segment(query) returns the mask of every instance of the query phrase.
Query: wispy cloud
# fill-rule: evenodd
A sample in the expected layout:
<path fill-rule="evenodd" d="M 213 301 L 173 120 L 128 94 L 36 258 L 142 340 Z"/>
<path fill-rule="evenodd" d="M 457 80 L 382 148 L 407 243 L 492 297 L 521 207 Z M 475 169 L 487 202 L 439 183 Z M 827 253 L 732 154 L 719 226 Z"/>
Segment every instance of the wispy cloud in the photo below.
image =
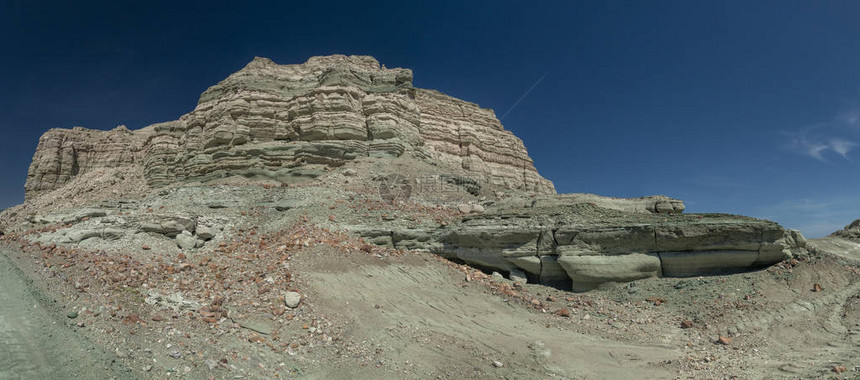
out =
<path fill-rule="evenodd" d="M 853 142 L 842 139 L 836 138 L 830 140 L 830 144 L 829 148 L 836 152 L 844 158 L 848 159 L 848 154 L 853 148 L 857 146 L 857 144 Z"/>
<path fill-rule="evenodd" d="M 800 131 L 802 132 L 787 133 L 790 137 L 788 145 L 789 149 L 799 154 L 805 155 L 820 161 L 826 161 L 825 154 L 832 152 L 837 154 L 845 159 L 850 159 L 848 155 L 858 144 L 843 138 L 833 138 L 809 137 L 809 131 Z"/>
<path fill-rule="evenodd" d="M 860 145 L 851 138 L 860 138 L 860 107 L 857 102 L 853 101 L 829 121 L 824 122 L 793 131 L 784 132 L 788 139 L 786 146 L 792 152 L 812 158 L 826 163 L 828 156 L 838 156 L 846 160 L 850 160 L 849 153 Z"/>

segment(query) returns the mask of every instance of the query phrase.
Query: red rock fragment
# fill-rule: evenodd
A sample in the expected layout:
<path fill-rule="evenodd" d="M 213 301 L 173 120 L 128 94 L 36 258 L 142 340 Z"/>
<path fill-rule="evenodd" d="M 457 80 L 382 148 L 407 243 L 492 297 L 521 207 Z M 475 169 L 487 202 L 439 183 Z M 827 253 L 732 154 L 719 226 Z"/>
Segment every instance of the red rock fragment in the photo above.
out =
<path fill-rule="evenodd" d="M 688 329 L 693 327 L 694 325 L 693 321 L 689 320 L 683 320 L 680 325 L 682 329 Z"/>
<path fill-rule="evenodd" d="M 571 313 L 569 309 L 565 308 L 561 308 L 556 311 L 555 314 L 564 317 L 569 318 L 571 317 Z"/>
<path fill-rule="evenodd" d="M 847 367 L 845 366 L 834 366 L 832 369 L 833 372 L 838 373 L 836 374 L 842 373 L 847 371 Z"/>
<path fill-rule="evenodd" d="M 660 306 L 661 304 L 666 302 L 666 300 L 658 297 L 649 297 L 651 298 L 646 298 L 646 301 L 651 302 L 655 305 L 653 306 Z"/>
<path fill-rule="evenodd" d="M 812 291 L 815 292 L 821 292 L 823 289 L 819 283 L 814 283 Z"/>
<path fill-rule="evenodd" d="M 125 325 L 130 325 L 140 323 L 145 325 L 145 321 L 135 314 L 128 314 L 121 322 Z"/>
<path fill-rule="evenodd" d="M 280 316 L 284 314 L 285 312 L 285 307 L 282 305 L 276 305 L 273 309 L 273 315 L 278 316 Z"/>
<path fill-rule="evenodd" d="M 717 341 L 717 343 L 724 345 L 730 345 L 732 342 L 733 338 L 730 337 L 720 336 Z"/>

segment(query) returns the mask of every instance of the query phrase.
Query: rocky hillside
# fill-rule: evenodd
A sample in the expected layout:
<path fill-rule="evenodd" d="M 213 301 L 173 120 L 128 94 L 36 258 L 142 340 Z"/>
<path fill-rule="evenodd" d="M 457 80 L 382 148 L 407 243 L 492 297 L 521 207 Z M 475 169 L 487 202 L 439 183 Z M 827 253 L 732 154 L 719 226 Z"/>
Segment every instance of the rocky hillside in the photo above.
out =
<path fill-rule="evenodd" d="M 841 230 L 834 232 L 831 236 L 860 242 L 860 219 L 854 221 L 845 227 Z"/>
<path fill-rule="evenodd" d="M 390 248 L 427 251 L 492 272 L 567 289 L 591 290 L 605 283 L 625 282 L 650 277 L 692 276 L 755 269 L 806 254 L 805 241 L 796 231 L 786 231 L 776 223 L 728 215 L 685 215 L 683 201 L 662 196 L 624 199 L 587 194 L 556 194 L 551 182 L 539 176 L 520 139 L 504 129 L 491 110 L 433 91 L 414 88 L 410 69 L 387 69 L 370 56 L 315 56 L 301 65 L 279 65 L 260 57 L 203 93 L 195 110 L 175 120 L 132 131 L 122 126 L 110 131 L 52 129 L 40 139 L 26 182 L 27 204 L 12 211 L 32 226 L 63 224 L 67 228 L 42 234 L 39 240 L 47 244 L 77 244 L 93 238 L 112 241 L 140 240 L 141 245 L 157 244 L 142 237 L 170 238 L 181 250 L 200 248 L 226 225 L 261 223 L 260 219 L 240 214 L 230 221 L 224 208 L 238 204 L 290 209 L 299 204 L 307 205 L 312 221 L 363 238 L 370 243 Z M 394 204 L 408 208 L 410 204 L 454 216 L 448 224 L 440 219 L 406 221 L 393 216 L 397 207 L 385 215 L 328 212 L 337 208 L 337 199 L 371 199 L 393 189 L 411 191 Z M 143 196 L 162 209 L 167 191 L 153 189 L 201 186 L 227 186 L 223 189 L 235 195 L 211 204 L 198 202 L 193 195 L 170 206 L 174 213 L 123 211 Z M 267 185 L 265 195 L 250 204 L 251 190 L 240 190 L 242 185 Z M 321 200 L 320 191 L 304 193 L 289 189 L 291 185 L 323 187 L 332 194 Z M 386 184 L 389 175 L 400 175 L 402 182 Z M 98 202 L 95 208 L 81 209 L 79 205 Z"/>
<path fill-rule="evenodd" d="M 205 182 L 237 176 L 271 179 L 281 182 L 293 182 L 317 177 L 327 170 L 359 157 L 397 158 L 407 156 L 427 161 L 456 173 L 464 173 L 494 187 L 538 193 L 555 193 L 552 183 L 539 175 L 521 140 L 503 128 L 493 111 L 437 92 L 413 87 L 411 69 L 387 69 L 372 57 L 335 55 L 311 58 L 299 65 L 279 65 L 266 58 L 256 58 L 242 69 L 203 93 L 196 109 L 174 121 L 161 123 L 132 131 L 122 126 L 108 132 L 77 127 L 70 130 L 52 129 L 41 138 L 28 173 L 25 196 L 30 199 L 62 186 L 75 178 L 95 170 L 119 168 L 143 171 L 147 184 L 155 188 L 179 182 Z"/>
<path fill-rule="evenodd" d="M 196 109 L 176 120 L 135 130 L 52 129 L 40 139 L 26 184 L 27 201 L 0 213 L 0 268 L 13 288 L 44 293 L 44 302 L 0 290 L 0 317 L 11 316 L 10 343 L 0 350 L 0 376 L 39 373 L 41 348 L 49 344 L 65 351 L 92 342 L 68 367 L 76 373 L 119 373 L 113 377 L 155 379 L 179 376 L 192 379 L 278 378 L 622 378 L 636 372 L 641 378 L 819 378 L 848 371 L 860 372 L 860 238 L 860 221 L 827 238 L 810 240 L 771 221 L 735 215 L 686 213 L 684 202 L 663 195 L 618 199 L 591 194 L 556 194 L 552 184 L 538 174 L 521 141 L 503 128 L 491 111 L 434 91 L 413 88 L 409 69 L 387 69 L 371 57 L 314 57 L 300 65 L 278 65 L 260 58 L 203 93 Z M 22 322 L 36 314 L 44 315 L 39 325 Z"/>

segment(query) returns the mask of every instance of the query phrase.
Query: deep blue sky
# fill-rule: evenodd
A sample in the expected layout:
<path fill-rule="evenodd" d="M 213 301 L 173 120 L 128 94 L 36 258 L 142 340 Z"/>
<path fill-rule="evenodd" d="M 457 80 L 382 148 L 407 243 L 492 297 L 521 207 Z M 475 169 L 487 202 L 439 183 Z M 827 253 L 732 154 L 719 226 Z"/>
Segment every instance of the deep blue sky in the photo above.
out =
<path fill-rule="evenodd" d="M 201 92 L 260 55 L 282 64 L 304 62 L 309 56 L 339 53 L 372 55 L 388 66 L 413 68 L 416 86 L 436 89 L 496 110 L 507 128 L 523 139 L 541 174 L 553 181 L 560 192 L 586 192 L 625 197 L 664 194 L 686 200 L 689 212 L 730 212 L 771 219 L 815 237 L 837 230 L 860 216 L 860 177 L 858 173 L 860 122 L 860 2 L 842 1 L 719 1 L 536 2 L 449 2 L 315 1 L 219 4 L 212 2 L 183 5 L 153 2 L 122 3 L 5 1 L 0 4 L 0 158 L 0 209 L 22 202 L 26 171 L 40 135 L 51 127 L 83 126 L 107 130 L 122 123 L 133 129 L 176 118 L 193 109 Z M 511 111 L 511 107 L 542 77 L 541 81 Z"/>

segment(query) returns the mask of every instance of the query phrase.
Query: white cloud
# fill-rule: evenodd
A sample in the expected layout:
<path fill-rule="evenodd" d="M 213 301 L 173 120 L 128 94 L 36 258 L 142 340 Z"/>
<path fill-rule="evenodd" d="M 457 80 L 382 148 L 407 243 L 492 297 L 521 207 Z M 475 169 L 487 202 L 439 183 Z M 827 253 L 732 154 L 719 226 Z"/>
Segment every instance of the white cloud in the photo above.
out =
<path fill-rule="evenodd" d="M 785 132 L 789 139 L 786 147 L 791 151 L 817 160 L 826 162 L 829 155 L 836 155 L 850 161 L 849 153 L 860 145 L 853 140 L 860 139 L 860 101 L 854 99 L 846 102 L 845 106 L 830 120 L 793 131 Z"/>
<path fill-rule="evenodd" d="M 842 139 L 831 139 L 829 148 L 836 152 L 844 158 L 848 159 L 847 155 L 857 144 L 853 142 Z"/>
<path fill-rule="evenodd" d="M 830 138 L 829 140 L 821 139 L 810 139 L 805 132 L 793 133 L 789 144 L 789 148 L 797 153 L 822 161 L 826 161 L 825 154 L 831 151 L 839 155 L 845 159 L 849 159 L 848 153 L 855 148 L 858 144 L 848 140 L 840 138 Z"/>

